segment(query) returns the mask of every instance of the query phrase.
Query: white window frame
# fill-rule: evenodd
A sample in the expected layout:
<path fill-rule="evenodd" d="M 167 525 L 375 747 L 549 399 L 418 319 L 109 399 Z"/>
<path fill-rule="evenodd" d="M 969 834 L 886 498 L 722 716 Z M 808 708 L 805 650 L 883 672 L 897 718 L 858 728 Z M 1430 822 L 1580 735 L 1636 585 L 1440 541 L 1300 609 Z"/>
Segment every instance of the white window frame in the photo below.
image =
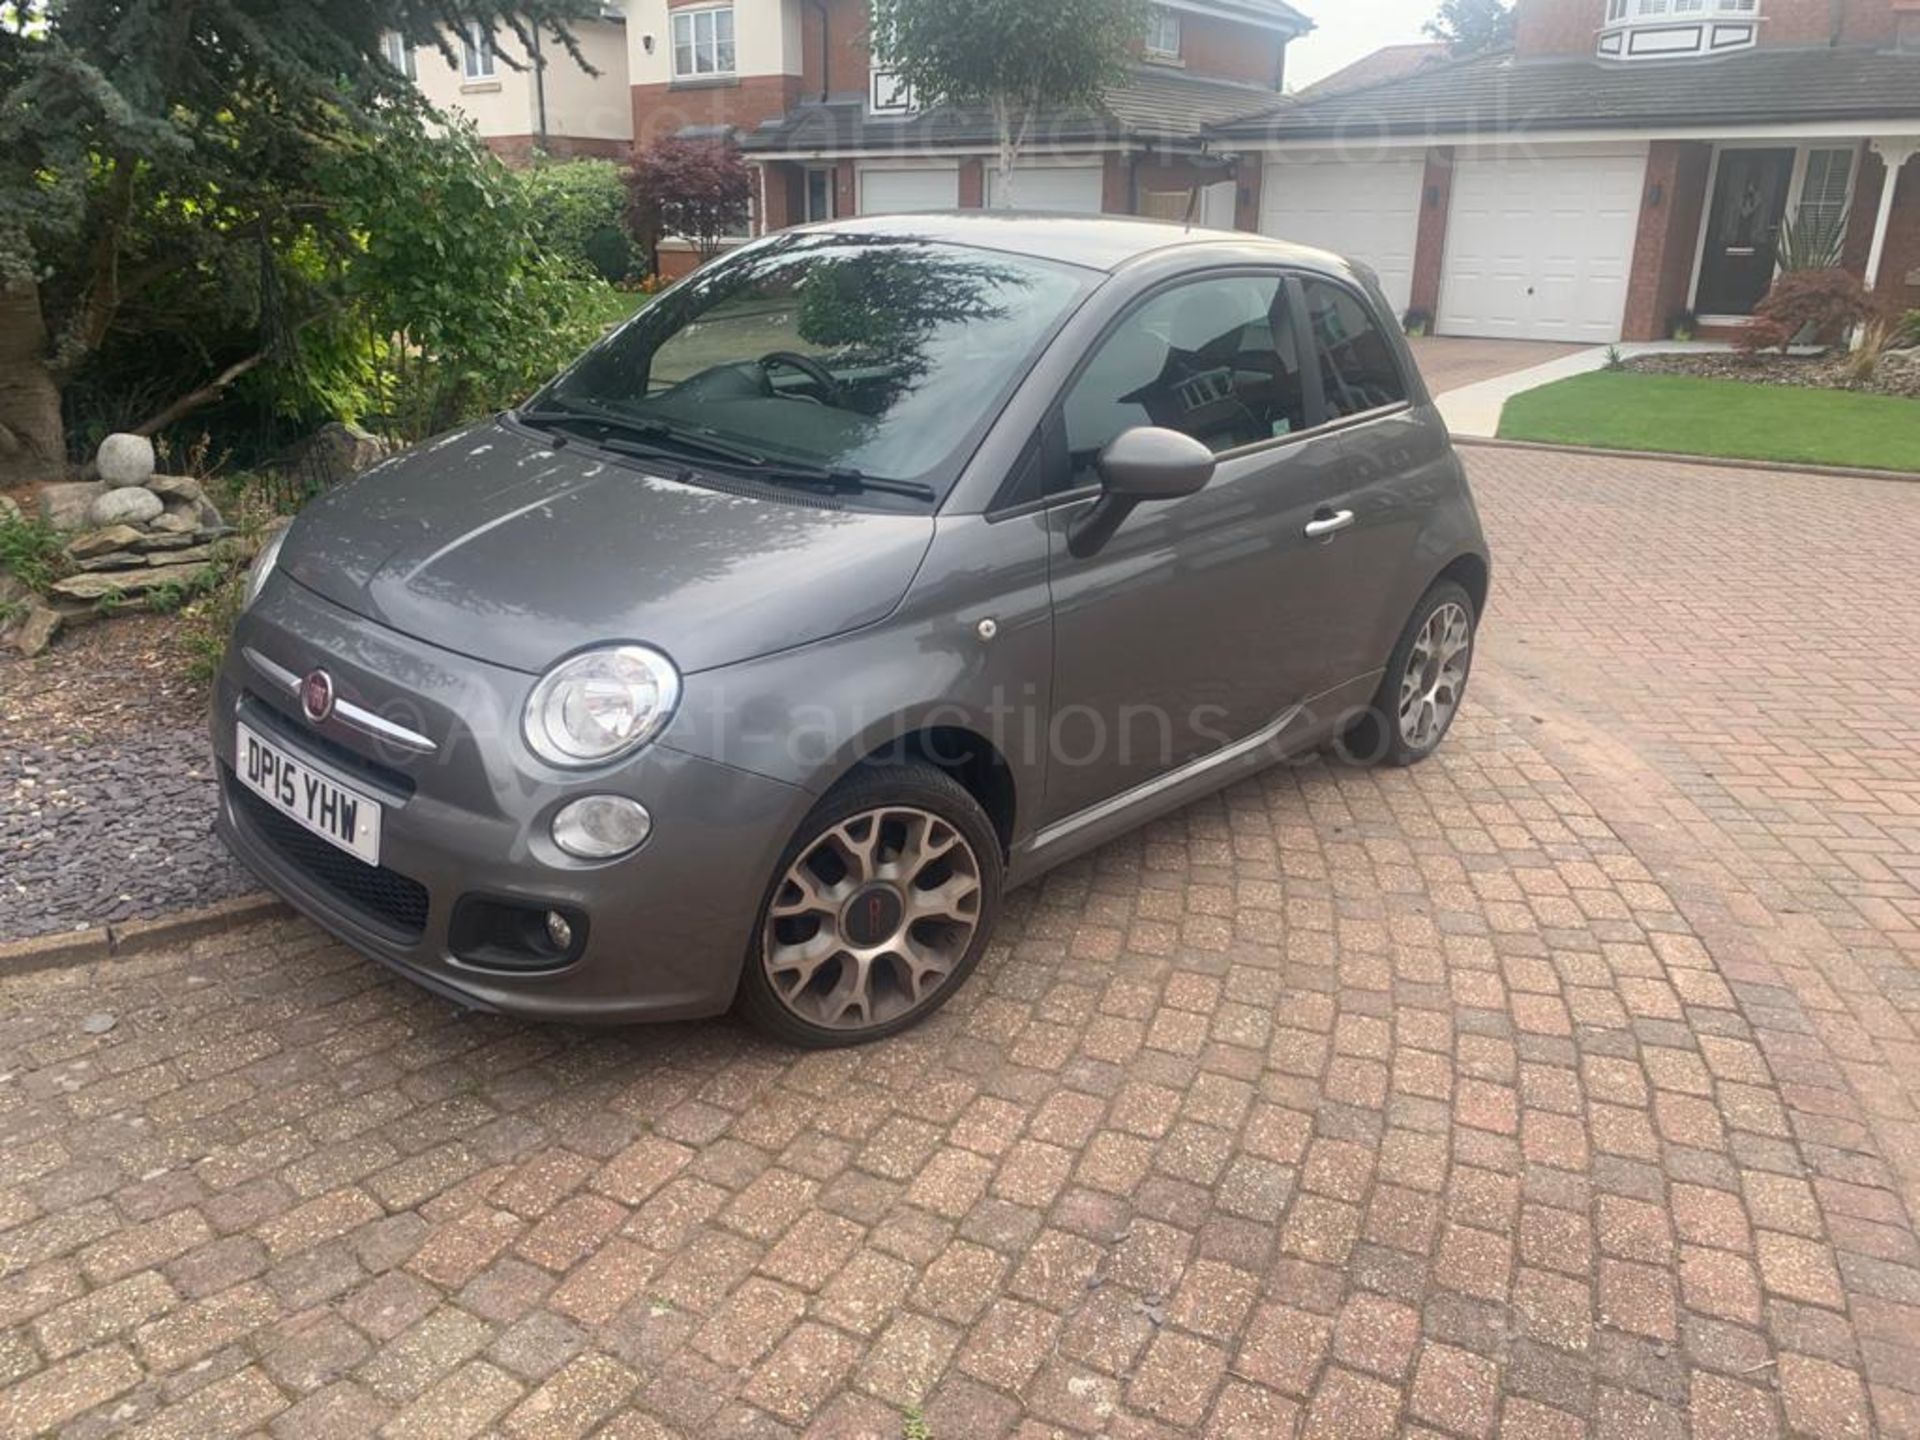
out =
<path fill-rule="evenodd" d="M 1843 238 L 1850 222 L 1858 164 L 1857 147 L 1842 145 L 1811 145 L 1802 148 L 1796 160 L 1796 168 L 1789 200 L 1788 218 L 1790 223 L 1807 209 L 1809 205 L 1818 203 L 1837 207 Z M 1815 156 L 1837 157 L 1845 167 L 1845 180 L 1837 199 L 1818 202 L 1809 194 L 1808 185 L 1813 176 Z"/>
<path fill-rule="evenodd" d="M 1156 5 L 1150 10 L 1144 40 L 1144 54 L 1150 58 L 1164 60 L 1176 60 L 1180 58 L 1182 40 L 1180 15 L 1169 7 Z"/>
<path fill-rule="evenodd" d="M 1608 0 L 1606 23 L 1612 25 L 1633 21 L 1658 20 L 1695 16 L 1750 17 L 1757 14 L 1760 0 Z"/>
<path fill-rule="evenodd" d="M 389 66 L 410 80 L 417 80 L 417 67 L 416 52 L 400 31 L 384 31 L 381 38 L 382 54 Z"/>
<path fill-rule="evenodd" d="M 470 83 L 497 79 L 496 57 L 491 34 L 477 22 L 468 22 L 463 29 L 461 39 L 463 80 Z"/>
<path fill-rule="evenodd" d="M 675 81 L 696 81 L 731 78 L 738 74 L 738 34 L 734 5 L 730 4 L 675 8 L 670 12 L 669 31 L 672 76 Z"/>

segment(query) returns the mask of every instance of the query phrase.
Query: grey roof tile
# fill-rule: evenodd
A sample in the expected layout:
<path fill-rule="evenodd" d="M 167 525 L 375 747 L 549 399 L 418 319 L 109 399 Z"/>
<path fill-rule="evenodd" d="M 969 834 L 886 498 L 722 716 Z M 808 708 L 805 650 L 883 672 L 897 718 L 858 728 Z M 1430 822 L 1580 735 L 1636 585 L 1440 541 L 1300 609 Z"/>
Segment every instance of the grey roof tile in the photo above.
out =
<path fill-rule="evenodd" d="M 1029 140 L 1045 144 L 1104 143 L 1130 138 L 1197 139 L 1204 125 L 1269 108 L 1278 97 L 1261 87 L 1190 76 L 1164 66 L 1139 65 L 1126 84 L 1110 90 L 1101 109 L 1064 111 L 1040 117 Z M 997 136 L 993 119 L 986 109 L 943 106 L 903 119 L 870 117 L 859 98 L 804 103 L 741 138 L 747 151 L 909 150 L 992 143 Z"/>
<path fill-rule="evenodd" d="M 1598 127 L 1642 128 L 1727 123 L 1756 123 L 1920 117 L 1920 53 L 1822 49 L 1761 49 L 1718 59 L 1626 64 L 1586 60 L 1517 62 L 1507 54 L 1443 65 L 1362 90 L 1284 103 L 1265 112 L 1209 126 L 1210 133 L 1226 138 L 1313 138 L 1535 132 Z"/>

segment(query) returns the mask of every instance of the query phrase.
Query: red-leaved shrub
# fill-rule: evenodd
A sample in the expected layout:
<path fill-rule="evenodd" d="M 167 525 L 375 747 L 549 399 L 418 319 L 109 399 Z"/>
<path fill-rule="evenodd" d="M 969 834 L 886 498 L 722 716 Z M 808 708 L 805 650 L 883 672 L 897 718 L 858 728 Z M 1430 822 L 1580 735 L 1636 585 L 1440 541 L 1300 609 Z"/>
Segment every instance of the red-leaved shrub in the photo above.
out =
<path fill-rule="evenodd" d="M 1810 328 L 1813 340 L 1833 344 L 1850 327 L 1865 322 L 1876 312 L 1870 293 L 1859 278 L 1841 268 L 1789 271 L 1781 274 L 1754 312 L 1753 322 L 1735 338 L 1737 348 L 1750 353 L 1777 348 L 1784 353 L 1797 337 Z"/>

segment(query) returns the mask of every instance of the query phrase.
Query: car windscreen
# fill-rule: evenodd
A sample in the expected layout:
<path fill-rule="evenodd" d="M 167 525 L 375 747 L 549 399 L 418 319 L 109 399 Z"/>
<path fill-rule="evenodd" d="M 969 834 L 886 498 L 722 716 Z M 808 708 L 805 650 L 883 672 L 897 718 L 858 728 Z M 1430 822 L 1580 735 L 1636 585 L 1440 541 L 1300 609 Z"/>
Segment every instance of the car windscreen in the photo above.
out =
<path fill-rule="evenodd" d="M 919 240 L 803 233 L 775 238 L 715 263 L 665 295 L 586 355 L 532 404 L 588 411 L 697 441 L 700 437 L 774 462 L 850 472 L 882 480 L 923 482 L 942 493 L 1053 329 L 1101 277 L 1096 272 L 1025 256 Z"/>

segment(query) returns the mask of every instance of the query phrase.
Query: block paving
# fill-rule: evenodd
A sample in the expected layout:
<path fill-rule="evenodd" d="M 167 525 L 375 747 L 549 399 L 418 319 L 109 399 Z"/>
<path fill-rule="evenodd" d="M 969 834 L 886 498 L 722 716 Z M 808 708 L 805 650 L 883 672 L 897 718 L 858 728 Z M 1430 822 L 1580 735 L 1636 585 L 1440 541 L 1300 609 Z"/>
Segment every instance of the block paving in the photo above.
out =
<path fill-rule="evenodd" d="M 966 991 L 920 1032 L 859 1052 L 799 1056 L 723 1023 L 621 1032 L 561 1030 L 460 1013 L 295 921 L 211 938 L 174 953 L 0 980 L 0 1436 L 770 1437 L 1315 1437 L 1722 1437 L 1920 1435 L 1920 1043 L 1920 487 L 1475 449 L 1468 456 L 1500 568 L 1471 703 L 1441 757 L 1409 772 L 1282 766 L 1125 839 L 1011 899 L 1005 931 Z"/>

